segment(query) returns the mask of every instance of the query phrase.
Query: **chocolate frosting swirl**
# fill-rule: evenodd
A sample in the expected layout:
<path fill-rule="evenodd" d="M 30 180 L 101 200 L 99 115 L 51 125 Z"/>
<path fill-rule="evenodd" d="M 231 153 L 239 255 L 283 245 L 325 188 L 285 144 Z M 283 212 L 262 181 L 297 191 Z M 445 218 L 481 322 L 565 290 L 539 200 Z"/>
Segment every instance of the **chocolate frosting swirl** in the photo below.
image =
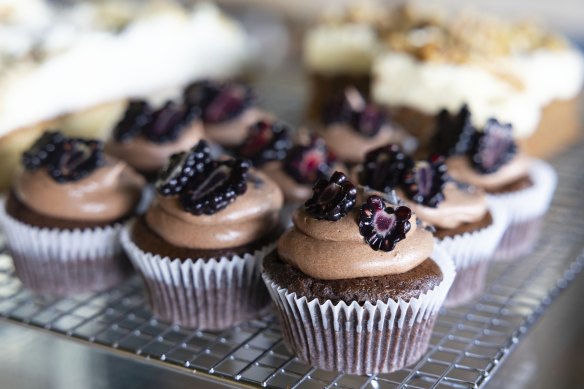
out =
<path fill-rule="evenodd" d="M 150 141 L 142 136 L 135 137 L 125 142 L 119 142 L 112 138 L 107 141 L 105 145 L 105 151 L 109 154 L 121 159 L 125 161 L 137 170 L 143 173 L 148 173 L 156 171 L 163 167 L 170 156 L 175 153 L 187 150 L 202 139 L 204 135 L 203 127 L 201 122 L 197 120 L 192 123 L 188 128 L 184 129 L 176 140 L 170 142 L 156 143 Z"/>
<path fill-rule="evenodd" d="M 277 185 L 263 173 L 251 170 L 250 176 L 255 179 L 249 180 L 247 191 L 226 208 L 212 215 L 201 215 L 197 216 L 185 211 L 182 207 L 177 196 L 157 196 L 146 214 L 146 219 L 148 226 L 167 242 L 176 246 L 193 249 L 223 249 L 236 247 L 250 243 L 263 237 L 277 228 L 279 221 L 279 212 L 283 202 L 283 195 Z"/>
<path fill-rule="evenodd" d="M 29 208 L 45 216 L 68 220 L 91 221 L 104 221 L 117 220 L 131 213 L 139 203 L 145 180 L 124 162 L 107 156 L 105 165 L 97 169 L 86 177 L 78 181 L 59 183 L 50 177 L 46 169 L 40 169 L 33 171 L 22 170 L 17 174 L 14 184 L 14 195 Z"/>
<path fill-rule="evenodd" d="M 242 143 L 247 136 L 251 125 L 262 119 L 272 119 L 271 115 L 254 107 L 247 109 L 237 117 L 227 121 L 219 123 L 204 123 L 206 137 L 212 141 L 228 147 L 234 147 Z"/>
<path fill-rule="evenodd" d="M 359 232 L 358 219 L 361 200 L 348 215 L 335 222 L 314 219 L 302 208 L 296 211 L 293 216 L 294 226 L 285 232 L 278 243 L 278 252 L 281 259 L 297 268 L 306 274 L 314 278 L 327 280 L 344 279 L 379 276 L 404 273 L 412 269 L 431 256 L 434 243 L 432 233 L 417 227 L 415 214 L 410 218 L 411 228 L 405 239 L 397 243 L 394 249 L 388 252 L 373 250 L 364 240 Z"/>

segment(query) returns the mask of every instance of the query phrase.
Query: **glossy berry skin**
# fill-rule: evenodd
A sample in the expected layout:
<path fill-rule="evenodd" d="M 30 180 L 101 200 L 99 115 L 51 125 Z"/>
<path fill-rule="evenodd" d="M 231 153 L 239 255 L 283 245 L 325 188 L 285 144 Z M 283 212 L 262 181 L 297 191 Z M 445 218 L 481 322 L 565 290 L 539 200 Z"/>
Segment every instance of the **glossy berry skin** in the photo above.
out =
<path fill-rule="evenodd" d="M 250 161 L 254 166 L 258 167 L 263 165 L 268 162 L 282 160 L 286 157 L 288 151 L 292 146 L 292 142 L 289 135 L 290 130 L 288 126 L 282 122 L 264 119 L 257 122 L 250 127 L 249 134 L 242 144 L 236 148 L 235 154 Z"/>
<path fill-rule="evenodd" d="M 234 159 L 236 160 L 215 161 L 209 170 L 203 174 L 199 174 L 193 177 L 185 189 L 180 195 L 180 200 L 184 209 L 194 215 L 211 215 L 225 208 L 240 195 L 246 192 L 247 186 L 248 171 L 250 167 L 249 162 L 241 159 Z"/>
<path fill-rule="evenodd" d="M 398 187 L 403 178 L 404 172 L 412 167 L 414 163 L 410 157 L 403 153 L 400 147 L 394 144 L 389 144 L 367 152 L 359 177 L 360 184 L 381 192 L 388 193 L 392 190 Z"/>
<path fill-rule="evenodd" d="M 319 220 L 323 220 L 336 221 L 345 216 L 355 206 L 357 190 L 343 173 L 336 171 L 329 180 L 321 179 L 313 186 L 313 196 L 305 202 L 305 209 L 310 215 Z"/>
<path fill-rule="evenodd" d="M 212 163 L 211 152 L 207 142 L 201 141 L 187 152 L 183 152 L 172 155 L 167 164 L 160 172 L 156 185 L 158 191 L 162 196 L 167 196 L 179 194 L 186 186 L 193 175 L 201 175 L 211 168 Z"/>
<path fill-rule="evenodd" d="M 162 143 L 171 142 L 178 139 L 184 128 L 197 119 L 200 112 L 194 109 L 189 109 L 185 106 L 180 106 L 170 100 L 159 109 L 151 114 L 150 120 L 143 128 L 142 135 L 147 139 L 155 143 Z"/>
<path fill-rule="evenodd" d="M 295 145 L 289 151 L 283 163 L 283 167 L 286 172 L 300 184 L 313 184 L 319 179 L 328 177 L 332 172 L 333 166 L 335 162 L 335 158 L 328 149 L 323 139 L 314 136 L 308 145 Z"/>
<path fill-rule="evenodd" d="M 434 135 L 431 141 L 431 149 L 434 153 L 446 156 L 463 155 L 469 151 L 477 131 L 471 122 L 471 113 L 467 105 L 463 105 L 457 115 L 452 115 L 446 110 L 442 110 L 438 115 L 436 121 L 436 127 Z"/>
<path fill-rule="evenodd" d="M 472 148 L 468 151 L 473 167 L 482 174 L 490 174 L 496 172 L 516 155 L 517 151 L 517 146 L 513 137 L 511 124 L 503 124 L 494 119 L 489 119 L 482 132 L 476 134 L 473 140 Z"/>
<path fill-rule="evenodd" d="M 379 250 L 388 252 L 394 249 L 396 244 L 405 238 L 411 227 L 409 220 L 411 216 L 411 210 L 405 206 L 387 206 L 381 197 L 373 195 L 369 197 L 361 208 L 358 221 L 360 234 L 364 237 L 365 242 L 375 251 Z"/>
<path fill-rule="evenodd" d="M 28 150 L 23 153 L 21 161 L 26 170 L 33 171 L 48 164 L 51 159 L 55 157 L 55 152 L 60 146 L 64 142 L 65 138 L 59 131 L 47 131 L 42 134 Z"/>
<path fill-rule="evenodd" d="M 403 181 L 403 189 L 407 196 L 417 203 L 430 207 L 437 207 L 439 203 L 444 200 L 443 188 L 448 180 L 447 168 L 444 162 L 444 158 L 440 156 L 435 156 L 427 160 L 417 161 L 414 166 L 404 172 Z"/>
<path fill-rule="evenodd" d="M 203 122 L 214 124 L 228 121 L 236 117 L 255 103 L 255 95 L 252 89 L 246 85 L 235 83 L 221 83 L 209 81 L 201 81 L 188 86 L 183 93 L 183 97 L 186 104 L 191 107 L 197 107 L 201 110 Z"/>
<path fill-rule="evenodd" d="M 54 180 L 60 183 L 74 182 L 82 179 L 87 176 L 95 170 L 105 164 L 105 160 L 104 147 L 102 142 L 94 140 L 88 140 L 72 138 L 65 138 L 62 142 L 57 145 L 52 155 L 46 162 L 47 171 Z"/>
<path fill-rule="evenodd" d="M 152 114 L 152 109 L 145 100 L 130 100 L 123 117 L 116 125 L 113 130 L 113 136 L 116 141 L 121 142 L 126 142 L 141 134 L 146 125 L 150 122 Z"/>

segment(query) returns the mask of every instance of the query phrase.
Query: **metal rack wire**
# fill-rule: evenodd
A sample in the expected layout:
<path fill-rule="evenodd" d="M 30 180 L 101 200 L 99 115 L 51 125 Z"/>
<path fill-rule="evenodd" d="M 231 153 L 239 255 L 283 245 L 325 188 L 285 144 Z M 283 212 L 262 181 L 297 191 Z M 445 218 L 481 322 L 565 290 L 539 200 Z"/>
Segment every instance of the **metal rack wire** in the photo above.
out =
<path fill-rule="evenodd" d="M 41 329 L 92 345 L 97 345 L 158 364 L 243 386 L 311 388 L 329 387 L 346 388 L 441 388 L 445 387 L 476 388 L 486 383 L 501 363 L 553 301 L 584 266 L 584 231 L 581 227 L 584 209 L 579 191 L 584 178 L 584 155 L 579 144 L 555 162 L 560 174 L 560 184 L 551 209 L 546 218 L 543 235 L 535 252 L 530 256 L 511 263 L 495 263 L 490 268 L 487 288 L 478 301 L 457 309 L 443 309 L 437 321 L 428 353 L 414 366 L 392 374 L 373 376 L 353 376 L 319 370 L 298 361 L 285 348 L 277 322 L 272 314 L 223 332 L 191 331 L 160 322 L 148 312 L 140 279 L 135 277 L 119 287 L 97 294 L 89 294 L 60 299 L 35 296 L 23 288 L 13 274 L 12 261 L 4 250 L 0 251 L 0 318 Z"/>

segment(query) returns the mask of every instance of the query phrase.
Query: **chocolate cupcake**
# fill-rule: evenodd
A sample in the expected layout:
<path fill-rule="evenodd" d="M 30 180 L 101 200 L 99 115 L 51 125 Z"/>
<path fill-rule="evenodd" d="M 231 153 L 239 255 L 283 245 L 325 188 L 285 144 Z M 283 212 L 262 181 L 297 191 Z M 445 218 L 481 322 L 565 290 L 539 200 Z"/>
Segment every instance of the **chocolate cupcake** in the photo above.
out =
<path fill-rule="evenodd" d="M 126 162 L 143 175 L 150 181 L 154 181 L 159 170 L 164 166 L 171 155 L 189 149 L 200 141 L 204 136 L 203 126 L 200 117 L 200 111 L 196 108 L 188 108 L 169 101 L 155 111 L 145 100 L 132 100 L 128 105 L 123 117 L 116 125 L 105 146 L 106 152 Z"/>
<path fill-rule="evenodd" d="M 67 138 L 58 132 L 45 132 L 22 157 L 22 168 L 17 172 L 13 186 L 7 198 L 0 206 L 0 220 L 4 227 L 8 246 L 14 261 L 16 274 L 23 284 L 36 292 L 63 295 L 78 292 L 98 291 L 117 284 L 129 273 L 129 266 L 119 243 L 119 235 L 123 223 L 132 217 L 140 200 L 144 180 L 125 163 L 104 154 L 102 142 L 97 141 Z"/>
<path fill-rule="evenodd" d="M 357 89 L 350 87 L 332 101 L 324 112 L 322 120 L 323 125 L 318 134 L 323 137 L 331 150 L 339 159 L 350 166 L 363 162 L 366 152 L 389 143 L 400 143 L 408 153 L 413 152 L 416 146 L 415 140 L 402 129 L 390 121 L 381 107 L 366 101 Z"/>
<path fill-rule="evenodd" d="M 206 143 L 202 141 L 190 150 L 173 156 L 157 181 L 157 195 L 147 212 L 122 233 L 122 243 L 131 260 L 144 280 L 154 314 L 164 320 L 192 328 L 218 330 L 238 324 L 253 317 L 269 303 L 269 296 L 262 283 L 258 266 L 279 235 L 279 211 L 284 200 L 277 185 L 262 173 L 249 168 L 249 163 L 241 159 L 228 159 L 214 160 Z"/>
<path fill-rule="evenodd" d="M 358 175 L 360 184 L 388 193 L 394 189 L 404 204 L 414 212 L 419 219 L 435 228 L 434 234 L 438 244 L 451 255 L 457 270 L 457 275 L 445 302 L 445 306 L 455 306 L 469 301 L 481 293 L 485 283 L 486 271 L 507 224 L 505 211 L 499 206 L 487 203 L 487 196 L 482 190 L 450 179 L 442 157 L 434 157 L 428 160 L 413 161 L 401 151 L 397 145 L 387 145 L 368 153 Z"/>
<path fill-rule="evenodd" d="M 286 231 L 278 242 L 278 248 L 265 257 L 262 274 L 276 306 L 287 344 L 300 359 L 318 368 L 354 374 L 374 374 L 391 372 L 415 363 L 426 351 L 436 316 L 455 276 L 454 264 L 441 247 L 435 246 L 432 234 L 420 226 L 409 208 L 390 203 L 379 194 L 359 193 L 342 173 L 337 172 L 328 180 L 321 180 L 315 185 L 314 194 L 293 216 L 294 226 Z"/>
<path fill-rule="evenodd" d="M 530 253 L 539 237 L 541 220 L 549 207 L 556 186 L 557 176 L 552 167 L 544 161 L 528 157 L 519 151 L 512 136 L 512 124 L 502 124 L 492 118 L 480 132 L 470 125 L 462 129 L 455 127 L 451 130 L 460 135 L 451 137 L 451 155 L 446 162 L 450 176 L 459 181 L 473 185 L 486 191 L 491 202 L 499 204 L 506 210 L 508 217 L 508 225 L 495 255 L 497 259 L 511 259 Z"/>
<path fill-rule="evenodd" d="M 239 83 L 227 82 L 201 81 L 190 85 L 186 88 L 183 95 L 186 106 L 200 109 L 207 139 L 229 148 L 237 146 L 247 137 L 249 126 L 259 120 L 269 115 L 256 107 L 256 98 L 251 88 Z"/>

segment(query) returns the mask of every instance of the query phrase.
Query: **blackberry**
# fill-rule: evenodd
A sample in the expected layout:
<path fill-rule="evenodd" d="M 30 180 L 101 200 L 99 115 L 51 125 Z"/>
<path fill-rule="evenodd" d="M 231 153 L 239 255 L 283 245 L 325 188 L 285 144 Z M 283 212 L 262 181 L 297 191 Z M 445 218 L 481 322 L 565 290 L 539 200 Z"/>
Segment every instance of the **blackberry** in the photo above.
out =
<path fill-rule="evenodd" d="M 471 114 L 467 105 L 463 105 L 456 116 L 452 115 L 446 110 L 442 110 L 438 115 L 436 121 L 436 128 L 430 143 L 431 150 L 435 153 L 446 156 L 459 155 L 465 155 L 472 146 L 472 142 L 477 131 L 471 122 Z"/>
<path fill-rule="evenodd" d="M 512 134 L 512 128 L 511 124 L 503 124 L 494 119 L 489 119 L 484 128 L 482 133 L 477 133 L 474 138 L 472 147 L 469 151 L 473 167 L 480 172 L 484 174 L 494 173 L 513 158 L 517 152 L 517 147 Z"/>
<path fill-rule="evenodd" d="M 351 123 L 353 128 L 366 137 L 373 137 L 377 135 L 387 120 L 386 116 L 379 106 L 368 104 L 359 112 L 353 113 Z"/>
<path fill-rule="evenodd" d="M 235 83 L 220 83 L 208 81 L 201 81 L 190 85 L 186 88 L 183 95 L 185 103 L 189 106 L 199 107 L 202 113 L 202 118 L 205 123 L 221 123 L 233 119 L 249 107 L 255 102 L 255 96 L 253 90 L 246 85 Z"/>
<path fill-rule="evenodd" d="M 189 151 L 173 154 L 165 167 L 161 170 L 156 185 L 158 192 L 162 195 L 167 196 L 179 194 L 185 187 L 193 175 L 201 175 L 212 168 L 212 159 L 210 153 L 210 149 L 208 145 L 205 141 L 201 141 Z"/>
<path fill-rule="evenodd" d="M 323 220 L 336 221 L 345 216 L 355 205 L 357 190 L 354 186 L 343 173 L 336 171 L 329 180 L 323 179 L 319 180 L 313 187 L 313 196 L 305 202 L 306 211 L 315 218 L 319 220 Z"/>
<path fill-rule="evenodd" d="M 288 154 L 284 160 L 283 165 L 284 170 L 299 183 L 304 184 L 313 184 L 319 179 L 328 177 L 332 172 L 335 159 L 326 146 L 325 141 L 321 138 L 317 137 L 313 137 L 308 145 L 295 145 L 289 150 Z"/>
<path fill-rule="evenodd" d="M 194 109 L 189 109 L 185 106 L 180 106 L 171 101 L 167 101 L 163 107 L 152 113 L 148 124 L 144 126 L 142 133 L 144 137 L 153 142 L 160 143 L 170 142 L 177 139 L 183 129 L 199 116 L 198 111 Z"/>
<path fill-rule="evenodd" d="M 447 172 L 447 168 L 444 162 L 444 158 L 440 156 L 434 156 L 428 160 L 417 161 L 413 167 L 405 171 L 403 179 L 403 189 L 407 196 L 417 203 L 432 207 L 437 207 L 439 203 L 444 200 L 443 188 L 448 180 Z"/>
<path fill-rule="evenodd" d="M 401 148 L 397 145 L 393 144 L 389 144 L 367 152 L 365 160 L 362 166 L 362 170 L 359 174 L 359 180 L 361 185 L 367 186 L 375 190 L 388 193 L 399 185 L 403 177 L 404 172 L 413 166 L 413 162 L 411 158 L 402 152 Z"/>
<path fill-rule="evenodd" d="M 63 183 L 77 181 L 85 177 L 98 168 L 105 164 L 105 159 L 103 143 L 95 140 L 86 140 L 74 138 L 64 138 L 55 148 L 55 150 L 47 161 L 46 166 L 49 174 L 56 182 Z"/>
<path fill-rule="evenodd" d="M 131 100 L 126 109 L 123 117 L 116 125 L 113 130 L 113 136 L 116 141 L 121 142 L 126 142 L 141 134 L 145 126 L 150 122 L 152 115 L 152 109 L 146 101 L 142 100 Z"/>
<path fill-rule="evenodd" d="M 381 250 L 387 252 L 393 250 L 398 242 L 405 239 L 407 232 L 411 229 L 411 224 L 409 220 L 411 216 L 411 210 L 405 206 L 399 206 L 395 207 L 387 206 L 381 197 L 373 195 L 368 198 L 366 203 L 362 205 L 358 221 L 360 234 L 364 237 L 365 242 L 375 251 Z"/>
<path fill-rule="evenodd" d="M 251 161 L 254 166 L 260 166 L 270 161 L 281 160 L 285 158 L 288 150 L 293 146 L 289 134 L 289 127 L 285 124 L 279 121 L 260 120 L 251 126 L 249 134 L 245 141 L 235 150 L 236 155 Z"/>
<path fill-rule="evenodd" d="M 59 131 L 47 131 L 42 134 L 28 150 L 23 153 L 22 158 L 22 162 L 26 170 L 33 171 L 47 164 L 55 155 L 55 150 L 57 150 L 65 138 Z"/>
<path fill-rule="evenodd" d="M 244 193 L 247 189 L 247 177 L 250 166 L 249 162 L 242 159 L 235 159 L 223 161 L 215 161 L 210 169 L 203 174 L 198 175 L 193 178 L 180 196 L 181 204 L 185 210 L 195 215 L 200 215 L 204 214 L 208 215 L 213 214 L 227 207 L 238 196 Z"/>

